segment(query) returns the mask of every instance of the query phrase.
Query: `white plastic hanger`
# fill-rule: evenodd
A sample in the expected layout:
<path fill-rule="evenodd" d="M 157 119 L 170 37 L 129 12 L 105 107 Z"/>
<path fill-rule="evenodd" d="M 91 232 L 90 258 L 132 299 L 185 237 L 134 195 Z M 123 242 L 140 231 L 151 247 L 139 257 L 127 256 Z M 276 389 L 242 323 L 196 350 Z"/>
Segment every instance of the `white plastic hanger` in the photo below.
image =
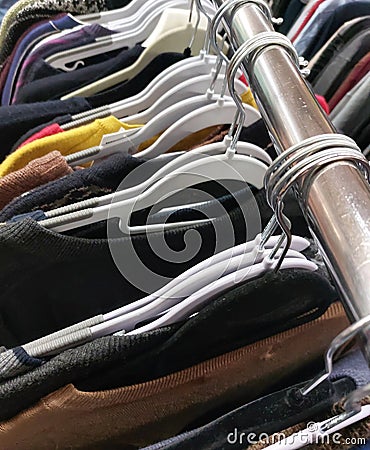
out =
<path fill-rule="evenodd" d="M 211 73 L 215 73 L 215 66 L 218 59 L 216 56 L 208 54 L 208 41 L 205 41 L 205 45 L 204 49 L 200 51 L 199 55 L 190 57 L 180 61 L 169 67 L 155 77 L 143 91 L 134 96 L 94 110 L 78 114 L 73 117 L 73 121 L 65 125 L 64 128 L 78 126 L 81 119 L 87 119 L 102 110 L 108 115 L 114 115 L 118 118 L 123 118 L 126 116 L 135 114 L 146 109 L 163 95 L 170 89 L 180 83 L 198 75 L 203 75 Z M 225 66 L 221 64 L 219 73 L 225 73 Z"/>
<path fill-rule="evenodd" d="M 207 21 L 203 16 L 197 26 L 195 16 L 189 23 L 189 12 L 181 10 L 171 13 L 175 10 L 167 9 L 162 15 L 156 31 L 141 45 L 146 48 L 136 62 L 131 66 L 107 77 L 73 92 L 63 97 L 62 100 L 78 96 L 90 96 L 109 88 L 126 80 L 131 79 L 137 75 L 157 56 L 166 52 L 177 52 L 182 53 L 189 45 L 192 41 L 191 49 L 193 54 L 197 54 L 202 50 L 207 32 Z M 175 27 L 179 22 L 180 15 L 183 16 L 182 26 Z M 170 27 L 172 21 L 171 14 L 173 14 L 174 25 Z"/>
<path fill-rule="evenodd" d="M 209 302 L 216 296 L 236 285 L 236 280 L 244 282 L 262 273 L 260 269 L 261 262 L 268 256 L 271 250 L 267 250 L 257 254 L 251 253 L 235 257 L 228 261 L 223 261 L 214 267 L 210 267 L 195 275 L 189 280 L 183 282 L 180 288 L 176 287 L 165 295 L 140 308 L 98 325 L 91 328 L 93 338 L 109 335 L 122 330 L 136 334 L 147 331 L 185 319 Z M 136 326 L 140 323 L 157 317 L 167 311 L 172 313 L 176 310 L 182 312 L 181 317 L 177 315 L 175 321 L 163 322 L 167 318 L 167 314 L 147 325 L 144 330 L 140 328 L 135 330 Z M 301 253 L 289 249 L 286 260 L 290 259 L 303 261 L 304 268 L 310 269 L 314 267 Z M 248 277 L 247 272 L 251 272 L 252 276 Z M 194 283 L 194 289 L 190 285 Z M 186 303 L 187 309 L 183 308 Z"/>
<path fill-rule="evenodd" d="M 213 280 L 219 279 L 220 273 L 219 268 L 224 269 L 218 264 L 223 263 L 226 268 L 234 258 L 239 258 L 244 255 L 252 253 L 260 245 L 261 239 L 260 233 L 255 239 L 223 251 L 199 263 L 178 276 L 156 292 L 144 298 L 120 308 L 103 316 L 106 321 L 136 310 L 151 303 L 155 300 L 162 298 L 176 298 L 181 299 L 192 294 L 206 285 L 206 283 L 200 284 L 202 281 L 200 274 L 212 267 L 218 267 L 218 270 L 213 269 Z M 306 239 L 298 236 L 293 236 L 290 248 L 296 252 L 300 252 L 308 248 L 310 244 Z M 267 250 L 272 250 L 278 244 L 279 236 L 272 236 L 263 247 Z M 197 283 L 194 282 L 197 278 Z"/>
<path fill-rule="evenodd" d="M 109 22 L 113 22 L 121 20 L 124 18 L 129 18 L 133 16 L 147 3 L 149 3 L 148 0 L 131 0 L 126 6 L 121 8 L 103 12 L 84 15 L 78 16 L 77 18 L 82 21 L 98 23 L 103 25 Z M 166 0 L 158 0 L 158 4 L 162 3 Z"/>
<path fill-rule="evenodd" d="M 249 255 L 261 244 L 261 235 L 257 235 L 255 239 L 231 248 L 225 250 L 212 256 L 192 267 L 171 281 L 163 287 L 154 293 L 144 298 L 124 306 L 108 313 L 94 317 L 24 345 L 24 349 L 32 356 L 37 357 L 45 356 L 51 352 L 60 351 L 60 339 L 62 338 L 71 344 L 76 337 L 76 332 L 83 330 L 89 330 L 91 326 L 105 323 L 133 312 L 162 298 L 178 298 L 179 301 L 192 294 L 206 285 L 200 274 L 207 270 L 210 278 L 212 282 L 220 277 L 220 270 L 214 270 L 212 275 L 209 269 L 218 266 L 220 269 L 220 263 L 224 263 L 225 268 L 229 267 L 233 260 L 242 256 Z M 304 250 L 311 244 L 307 240 L 298 236 L 292 236 L 291 250 L 295 250 L 294 255 Z M 279 236 L 272 236 L 266 243 L 264 247 L 267 250 L 272 250 L 277 244 L 279 240 Z M 64 338 L 69 335 L 73 335 L 70 340 Z M 102 333 L 104 329 L 100 328 L 99 332 Z M 198 281 L 195 283 L 195 276 Z"/>
<path fill-rule="evenodd" d="M 120 17 L 112 21 L 104 22 L 104 26 L 113 27 L 120 30 L 128 32 L 132 31 L 135 28 L 137 28 L 138 24 L 155 12 L 162 12 L 166 9 L 171 7 L 170 4 L 173 0 L 147 0 L 135 13 L 129 16 L 127 14 Z M 209 0 L 205 0 L 205 9 L 214 15 L 215 10 L 214 6 L 212 6 Z M 189 0 L 184 6 L 180 6 L 180 9 L 184 9 L 189 10 L 191 6 Z"/>
<path fill-rule="evenodd" d="M 145 5 L 145 8 L 137 13 L 137 16 L 130 20 L 108 23 L 107 28 L 114 30 L 119 30 L 119 33 L 97 38 L 93 43 L 56 53 L 46 58 L 46 62 L 54 68 L 66 71 L 69 71 L 72 63 L 82 63 L 86 59 L 100 54 L 122 49 L 126 47 L 130 48 L 144 41 L 150 36 L 159 32 L 164 34 L 171 30 L 183 24 L 183 15 L 180 11 L 183 9 L 187 10 L 189 4 L 188 0 L 168 0 L 161 5 L 152 2 L 152 10 L 148 9 L 150 5 Z M 169 16 L 168 9 L 172 9 L 171 16 L 171 22 L 167 22 L 167 29 L 158 30 L 162 15 Z M 174 20 L 178 14 L 178 21 Z"/>
<path fill-rule="evenodd" d="M 201 75 L 205 75 L 213 72 L 217 57 L 213 55 L 207 55 L 202 51 L 199 55 L 182 60 L 169 67 L 162 72 L 153 80 L 152 80 L 144 90 L 138 94 L 129 98 L 121 100 L 103 108 L 107 115 L 113 115 L 119 119 L 123 119 L 124 117 L 138 113 L 148 108 L 162 96 L 166 94 L 170 89 L 182 82 L 187 81 L 193 77 Z M 88 117 L 95 114 L 96 110 L 90 110 L 72 117 L 73 121 Z M 222 66 L 220 74 L 224 74 L 226 69 Z M 71 121 L 68 125 L 73 124 Z"/>
<path fill-rule="evenodd" d="M 125 117 L 124 121 L 125 123 L 144 124 L 155 118 L 161 112 L 170 107 L 190 98 L 201 95 L 208 90 L 213 79 L 213 74 L 197 76 L 187 80 L 168 90 L 165 94 L 152 104 L 152 106 L 146 110 L 140 113 Z M 214 92 L 220 92 L 224 81 L 224 75 L 219 75 L 216 80 L 213 88 Z M 240 80 L 236 80 L 235 85 L 238 94 L 242 95 L 247 89 L 244 83 Z M 229 95 L 227 90 L 226 95 Z"/>
<path fill-rule="evenodd" d="M 91 161 L 100 159 L 116 153 L 125 152 L 135 153 L 136 149 L 144 142 L 166 130 L 151 146 L 138 154 L 139 157 L 150 159 L 165 153 L 183 139 L 197 132 L 212 126 L 231 124 L 235 115 L 237 107 L 233 101 L 228 98 L 214 96 L 212 92 L 207 94 L 186 99 L 166 109 L 160 113 L 140 129 L 120 132 L 103 137 L 101 145 L 91 153 L 84 151 L 65 158 L 71 166 L 84 164 Z M 260 119 L 260 113 L 249 105 L 245 105 L 246 112 L 244 126 L 248 126 Z"/>
<path fill-rule="evenodd" d="M 164 95 L 171 89 L 181 83 L 190 80 L 194 77 L 204 75 L 213 75 L 213 70 L 217 60 L 216 56 L 202 54 L 199 56 L 193 57 L 180 61 L 167 69 L 160 74 L 150 83 L 146 89 L 135 98 L 129 98 L 110 106 L 110 112 L 118 118 L 122 118 L 129 115 L 135 114 L 148 108 L 156 101 Z M 221 70 L 221 75 L 225 73 L 224 66 Z"/>
<path fill-rule="evenodd" d="M 179 155 L 172 153 L 161 155 L 153 160 L 149 160 L 144 164 L 151 164 L 151 162 L 166 157 L 165 164 L 155 173 L 149 178 L 137 185 L 127 189 L 123 183 L 115 193 L 109 194 L 80 202 L 70 205 L 52 210 L 45 213 L 47 218 L 53 218 L 88 208 L 106 205 L 131 198 L 135 198 L 151 186 L 157 181 L 172 173 L 175 169 L 180 169 L 186 164 L 190 162 L 197 161 L 206 155 L 213 156 L 226 152 L 230 142 L 229 138 L 225 137 L 222 143 L 215 143 L 200 147 L 188 152 L 184 152 Z M 238 142 L 237 147 L 237 153 L 254 157 L 270 165 L 272 161 L 269 155 L 261 148 L 253 144 L 242 142 Z"/>
<path fill-rule="evenodd" d="M 325 442 L 323 438 L 346 428 L 370 416 L 370 405 L 366 405 L 361 407 L 359 412 L 345 420 L 341 420 L 341 414 L 324 421 L 312 424 L 307 428 L 288 437 L 281 441 L 265 447 L 265 450 L 295 450 L 308 446 L 306 445 Z M 334 425 L 327 430 L 326 429 L 327 425 L 333 423 Z M 335 425 L 336 422 L 340 424 Z"/>
<path fill-rule="evenodd" d="M 224 124 L 231 124 L 238 109 L 233 100 L 226 100 L 220 97 L 218 101 L 193 111 L 186 115 L 176 122 L 169 128 L 149 147 L 140 153 L 140 157 L 150 159 L 164 153 L 183 139 L 190 135 L 208 127 Z M 243 126 L 247 127 L 259 120 L 261 116 L 257 110 L 248 105 L 244 105 L 245 115 Z"/>
<path fill-rule="evenodd" d="M 125 334 L 133 335 L 156 329 L 163 326 L 172 324 L 189 317 L 210 301 L 216 296 L 239 284 L 255 278 L 260 277 L 265 273 L 272 270 L 275 260 L 269 260 L 267 256 L 267 252 L 265 252 L 263 261 L 244 268 L 220 278 L 211 284 L 196 292 L 172 308 L 161 317 L 148 324 L 137 329 L 132 330 Z M 314 271 L 318 268 L 316 264 L 308 260 L 301 254 L 299 258 L 292 251 L 288 251 L 287 256 L 281 265 L 281 269 L 300 269 Z M 122 330 L 130 330 L 132 322 L 124 320 L 118 325 L 123 325 Z M 99 324 L 91 328 L 93 336 L 101 327 Z M 281 255 L 278 251 L 276 258 Z"/>
<path fill-rule="evenodd" d="M 104 220 L 115 218 L 120 218 L 120 227 L 123 233 L 142 233 L 141 227 L 130 227 L 129 222 L 132 213 L 153 205 L 188 187 L 210 180 L 235 180 L 247 183 L 258 188 L 262 188 L 265 174 L 268 166 L 255 158 L 239 154 L 230 154 L 226 152 L 215 156 L 205 156 L 182 166 L 156 182 L 145 191 L 136 197 L 112 203 L 112 204 L 85 210 L 52 219 L 40 221 L 41 225 L 59 232 L 67 231 Z M 182 223 L 154 224 L 149 226 L 151 231 L 159 231 L 208 222 L 210 220 L 198 220 Z"/>
<path fill-rule="evenodd" d="M 194 110 L 198 110 L 205 105 L 214 104 L 217 98 L 213 93 L 208 93 L 185 99 L 163 110 L 142 127 L 136 130 L 128 130 L 122 129 L 115 133 L 111 133 L 103 136 L 101 143 L 99 147 L 94 147 L 95 151 L 90 154 L 90 149 L 75 153 L 65 159 L 72 167 L 101 159 L 116 153 L 135 153 L 142 143 L 162 133 L 166 134 L 168 130 L 182 118 Z M 172 147 L 163 148 L 163 154 Z M 206 125 L 199 129 L 207 128 L 213 124 Z M 174 142 L 173 146 L 182 139 L 181 138 Z M 231 98 L 228 98 L 231 104 Z M 254 116 L 258 115 L 257 111 Z M 175 126 L 175 133 L 177 129 Z"/>

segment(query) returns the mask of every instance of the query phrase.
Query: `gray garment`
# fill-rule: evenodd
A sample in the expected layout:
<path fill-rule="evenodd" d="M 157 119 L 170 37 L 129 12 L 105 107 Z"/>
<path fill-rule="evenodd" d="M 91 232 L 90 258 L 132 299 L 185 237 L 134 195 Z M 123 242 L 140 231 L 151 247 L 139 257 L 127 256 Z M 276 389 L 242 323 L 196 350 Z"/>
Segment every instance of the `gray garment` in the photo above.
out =
<path fill-rule="evenodd" d="M 308 61 L 315 55 L 326 42 L 344 23 L 357 17 L 370 15 L 370 2 L 367 0 L 327 0 L 320 5 L 300 34 L 294 43 L 294 45 L 299 55 L 305 57 Z"/>
<path fill-rule="evenodd" d="M 364 43 L 370 43 L 370 28 L 364 32 L 359 33 L 342 48 L 332 56 L 328 64 L 324 68 L 312 84 L 315 93 L 323 96 L 329 101 L 331 97 L 330 91 L 333 91 L 333 83 L 336 83 L 338 77 L 344 80 L 343 72 L 346 72 L 350 62 L 352 61 L 351 66 L 354 66 L 358 58 L 354 62 L 354 57 L 358 55 L 360 59 L 369 47 Z"/>
<path fill-rule="evenodd" d="M 370 71 L 352 90 L 348 92 L 332 111 L 330 117 L 336 128 L 341 130 L 345 134 L 349 135 L 355 140 L 369 121 L 370 117 Z"/>

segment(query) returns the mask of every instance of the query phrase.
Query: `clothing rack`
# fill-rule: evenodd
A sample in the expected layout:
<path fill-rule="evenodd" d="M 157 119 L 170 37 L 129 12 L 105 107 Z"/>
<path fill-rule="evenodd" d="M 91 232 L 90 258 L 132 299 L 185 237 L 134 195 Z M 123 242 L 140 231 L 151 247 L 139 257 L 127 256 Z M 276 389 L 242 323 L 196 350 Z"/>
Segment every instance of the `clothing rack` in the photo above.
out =
<path fill-rule="evenodd" d="M 339 290 L 349 319 L 353 323 L 370 315 L 370 186 L 360 169 L 349 161 L 338 161 L 326 165 L 310 176 L 310 183 L 305 183 L 302 179 L 296 187 L 297 196 L 306 219 Z M 306 139 L 324 134 L 336 134 L 334 126 L 323 112 L 312 92 L 286 49 L 277 45 L 271 44 L 261 49 L 253 60 L 253 70 L 247 58 L 242 64 L 259 108 L 277 150 L 281 153 Z M 261 32 L 274 32 L 272 23 L 259 6 L 251 2 L 235 9 L 231 8 L 225 10 L 223 20 L 232 43 L 236 50 L 245 42 Z M 370 363 L 370 330 L 368 326 L 366 331 L 361 334 L 364 354 Z M 216 5 L 220 7 L 225 0 L 214 0 Z"/>

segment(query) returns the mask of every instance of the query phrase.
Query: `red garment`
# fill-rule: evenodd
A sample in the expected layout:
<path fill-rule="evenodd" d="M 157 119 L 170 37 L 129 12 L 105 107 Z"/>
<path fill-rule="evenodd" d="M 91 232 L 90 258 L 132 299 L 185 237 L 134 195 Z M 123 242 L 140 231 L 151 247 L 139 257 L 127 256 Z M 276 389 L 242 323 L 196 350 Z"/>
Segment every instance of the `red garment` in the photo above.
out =
<path fill-rule="evenodd" d="M 29 138 L 21 144 L 19 148 L 20 148 L 31 142 L 45 137 L 54 135 L 65 131 L 56 123 L 51 125 L 47 126 L 40 131 L 36 133 Z"/>
<path fill-rule="evenodd" d="M 329 114 L 331 109 L 330 108 L 325 98 L 324 97 L 317 94 L 315 94 L 317 100 L 323 109 L 326 113 L 327 114 Z"/>
<path fill-rule="evenodd" d="M 333 109 L 348 92 L 370 71 L 370 52 L 368 52 L 354 67 L 348 75 L 338 90 L 330 100 L 329 103 L 330 108 Z"/>
<path fill-rule="evenodd" d="M 310 10 L 309 10 L 307 14 L 296 33 L 295 34 L 291 39 L 291 42 L 294 42 L 305 27 L 318 8 L 325 0 L 317 0 Z"/>
<path fill-rule="evenodd" d="M 248 83 L 246 78 L 244 74 L 242 74 L 242 76 L 238 79 L 245 84 L 247 87 L 248 85 Z"/>

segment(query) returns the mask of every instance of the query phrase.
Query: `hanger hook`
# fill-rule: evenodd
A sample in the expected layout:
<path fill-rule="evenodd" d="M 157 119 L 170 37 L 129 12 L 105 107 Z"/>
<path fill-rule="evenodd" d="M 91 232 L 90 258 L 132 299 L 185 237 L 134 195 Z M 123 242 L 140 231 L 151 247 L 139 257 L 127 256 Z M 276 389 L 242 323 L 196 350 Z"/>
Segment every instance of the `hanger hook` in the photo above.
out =
<path fill-rule="evenodd" d="M 234 8 L 233 15 L 241 7 L 247 4 L 252 3 L 257 4 L 271 20 L 271 11 L 267 4 L 264 0 L 230 0 L 221 6 L 216 13 L 212 21 L 212 30 L 211 37 L 212 45 L 225 62 L 229 64 L 227 81 L 228 81 L 230 95 L 231 95 L 238 108 L 238 112 L 235 116 L 229 132 L 229 138 L 233 134 L 238 121 L 238 125 L 232 142 L 230 146 L 230 151 L 235 151 L 238 139 L 242 130 L 245 119 L 245 112 L 241 98 L 238 95 L 235 90 L 235 78 L 238 70 L 243 60 L 249 54 L 249 48 L 248 41 L 237 50 L 230 62 L 219 47 L 217 41 L 217 31 L 220 25 L 222 19 L 225 14 L 230 8 Z"/>
<path fill-rule="evenodd" d="M 216 82 L 221 70 L 223 63 L 222 57 L 221 59 L 220 56 L 217 56 L 217 57 L 214 69 L 213 68 L 214 74 L 210 84 L 209 90 L 212 92 L 214 91 L 215 86 Z M 222 97 L 222 93 L 224 90 L 222 85 L 221 97 Z"/>
<path fill-rule="evenodd" d="M 290 247 L 292 242 L 291 223 L 289 219 L 283 214 L 284 204 L 283 202 L 279 202 L 276 213 L 275 214 L 280 227 L 283 231 L 281 244 L 286 240 L 285 248 L 281 254 L 277 263 L 274 269 L 275 273 L 279 270 L 283 262 L 284 258 L 285 258 Z"/>
<path fill-rule="evenodd" d="M 323 424 L 320 428 L 320 432 L 327 432 L 336 427 L 344 422 L 360 413 L 362 409 L 361 401 L 365 398 L 370 394 L 370 384 L 361 387 L 349 394 L 344 403 L 344 412 L 330 419 Z"/>
<path fill-rule="evenodd" d="M 238 109 L 238 111 L 234 118 L 233 122 L 230 128 L 230 138 L 232 133 L 234 132 L 238 120 L 238 125 L 231 144 L 230 147 L 233 151 L 236 149 L 237 143 L 241 133 L 245 119 L 245 111 L 241 97 L 237 93 L 235 87 L 235 79 L 240 66 L 246 55 L 246 50 L 243 45 L 235 52 L 230 62 L 229 66 L 227 70 L 227 80 L 230 94 L 234 101 Z"/>
<path fill-rule="evenodd" d="M 239 8 L 248 4 L 253 3 L 259 6 L 271 22 L 272 20 L 272 16 L 271 11 L 267 3 L 263 0 L 229 0 L 222 5 L 217 11 L 215 15 L 212 20 L 211 27 L 211 31 L 210 36 L 213 48 L 217 51 L 221 52 L 217 44 L 217 31 L 219 27 L 225 13 L 231 8 L 235 8 L 232 14 L 235 14 Z"/>
<path fill-rule="evenodd" d="M 189 45 L 187 46 L 191 49 L 195 40 L 196 35 L 198 30 L 201 18 L 200 9 L 199 11 L 197 3 L 195 3 L 195 0 L 191 0 L 190 9 L 189 22 L 191 25 L 192 19 L 192 13 L 195 5 L 195 8 L 197 16 L 196 22 L 192 36 Z"/>
<path fill-rule="evenodd" d="M 211 22 L 211 29 L 210 36 L 211 44 L 217 53 L 223 60 L 227 64 L 230 62 L 223 52 L 223 50 L 219 48 L 217 40 L 217 32 L 220 25 L 222 19 L 224 15 L 228 9 L 237 5 L 245 1 L 246 0 L 231 0 L 226 2 L 218 9 L 213 18 Z"/>
<path fill-rule="evenodd" d="M 229 64 L 229 60 L 222 50 L 218 45 L 217 38 L 217 31 L 221 21 L 223 15 L 225 10 L 231 6 L 232 6 L 229 1 L 220 7 L 216 12 L 213 18 L 210 23 L 209 28 L 209 33 L 207 33 L 205 47 L 209 53 L 211 44 L 214 49 L 217 55 L 217 61 L 216 66 L 215 73 L 211 82 L 210 86 L 210 90 L 213 91 L 215 84 L 221 70 L 223 62 L 225 62 L 226 66 Z M 223 96 L 226 90 L 226 79 L 223 84 L 221 93 L 221 97 Z M 223 49 L 226 37 L 226 33 L 222 41 L 222 47 Z M 242 0 L 232 0 L 233 4 Z"/>
<path fill-rule="evenodd" d="M 203 49 L 206 54 L 209 54 L 210 50 L 210 35 L 212 24 L 212 19 L 210 15 L 209 15 L 204 7 L 201 2 L 201 0 L 195 0 L 197 9 L 205 16 L 208 23 L 208 25 L 205 40 L 204 47 Z"/>
<path fill-rule="evenodd" d="M 192 16 L 194 4 L 194 0 L 190 0 L 190 6 L 189 4 L 190 9 L 189 12 L 189 16 L 188 23 L 191 23 L 192 21 Z"/>
<path fill-rule="evenodd" d="M 345 344 L 350 340 L 356 336 L 362 331 L 366 328 L 370 326 L 370 315 L 369 315 L 354 323 L 348 327 L 337 336 L 331 343 L 325 355 L 325 373 L 319 375 L 310 382 L 303 388 L 301 390 L 301 395 L 306 395 L 318 386 L 328 378 L 332 372 L 333 366 L 333 359 L 337 351 Z M 350 401 L 354 400 L 354 397 L 350 397 Z"/>

